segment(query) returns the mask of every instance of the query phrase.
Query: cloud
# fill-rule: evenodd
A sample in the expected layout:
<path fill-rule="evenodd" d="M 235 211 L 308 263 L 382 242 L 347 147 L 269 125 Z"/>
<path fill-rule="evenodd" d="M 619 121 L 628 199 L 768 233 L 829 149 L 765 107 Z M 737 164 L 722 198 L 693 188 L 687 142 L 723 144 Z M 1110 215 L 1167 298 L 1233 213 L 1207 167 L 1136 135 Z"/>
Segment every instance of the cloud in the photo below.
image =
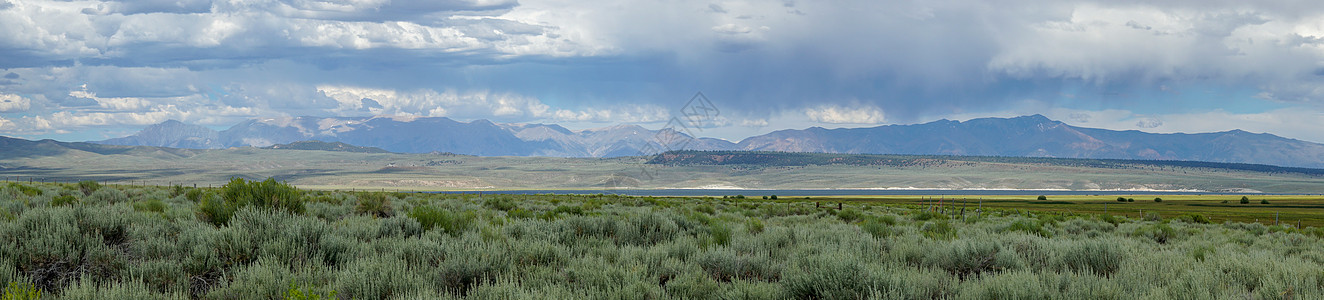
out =
<path fill-rule="evenodd" d="M 1156 118 L 1143 118 L 1136 122 L 1136 127 L 1144 129 L 1148 129 L 1155 128 L 1159 127 L 1163 125 L 1162 121 Z"/>
<path fill-rule="evenodd" d="M 667 119 L 685 96 L 701 90 L 734 119 L 722 126 L 750 126 L 739 120 L 775 120 L 776 116 L 792 115 L 820 123 L 857 124 L 900 123 L 955 116 L 1002 113 L 1028 99 L 1044 103 L 1010 112 L 1018 115 L 1073 108 L 1088 118 L 1063 118 L 1090 124 L 1111 122 L 1091 112 L 1129 110 L 1135 115 L 1118 126 L 1135 129 L 1142 115 L 1163 119 L 1158 131 L 1175 126 L 1169 115 L 1231 107 L 1233 114 L 1261 113 L 1286 107 L 1309 111 L 1324 108 L 1324 25 L 1324 3 L 1177 0 L 1163 2 L 1071 0 L 948 1 L 636 1 L 626 5 L 574 0 L 323 0 L 0 1 L 0 69 L 4 70 L 0 93 L 22 95 L 28 102 L 22 116 L 4 115 L 17 126 L 45 127 L 23 116 L 46 118 L 50 126 L 125 126 L 164 115 L 197 114 L 231 107 L 252 116 L 402 114 L 501 119 L 511 121 L 654 122 Z M 84 121 L 64 123 L 49 118 L 62 111 Z M 88 94 L 74 95 L 85 84 Z M 828 99 L 806 104 L 803 99 Z"/>
<path fill-rule="evenodd" d="M 31 104 L 29 99 L 18 95 L 10 94 L 0 93 L 0 113 L 10 113 L 27 111 L 30 107 Z"/>
<path fill-rule="evenodd" d="M 535 120 L 585 122 L 617 122 L 626 123 L 657 122 L 670 118 L 667 110 L 651 105 L 629 105 L 606 108 L 589 108 L 577 110 L 552 107 L 535 98 L 509 93 L 498 93 L 487 91 L 474 91 L 462 92 L 455 90 L 438 91 L 429 89 L 422 89 L 407 91 L 346 86 L 317 86 L 318 91 L 327 97 L 338 101 L 340 105 L 330 111 L 338 115 L 350 116 L 365 111 L 374 115 L 408 115 L 438 117 L 483 118 L 513 122 L 522 122 Z"/>
<path fill-rule="evenodd" d="M 765 127 L 769 125 L 769 121 L 766 119 L 747 119 L 739 121 L 739 126 L 752 127 Z"/>
<path fill-rule="evenodd" d="M 885 122 L 883 111 L 875 107 L 869 106 L 855 107 L 849 108 L 838 106 L 821 106 L 814 108 L 805 109 L 805 113 L 810 120 L 816 122 L 838 124 L 880 124 Z"/>

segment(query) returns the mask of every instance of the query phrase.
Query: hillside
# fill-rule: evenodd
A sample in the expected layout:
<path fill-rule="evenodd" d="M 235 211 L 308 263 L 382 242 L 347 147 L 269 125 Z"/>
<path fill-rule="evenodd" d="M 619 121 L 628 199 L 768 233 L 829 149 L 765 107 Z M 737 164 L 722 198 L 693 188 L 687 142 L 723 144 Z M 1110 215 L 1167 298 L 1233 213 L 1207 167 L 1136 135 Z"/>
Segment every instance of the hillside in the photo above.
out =
<path fill-rule="evenodd" d="M 1076 127 L 1038 115 L 1011 118 L 985 118 L 962 121 L 943 120 L 920 124 L 834 129 L 819 128 L 782 130 L 747 138 L 737 143 L 711 138 L 686 139 L 683 150 L 728 150 L 870 154 L 986 156 L 1199 161 L 1318 168 L 1324 167 L 1324 145 L 1267 134 L 1236 130 L 1223 132 L 1161 134 Z M 209 149 L 250 146 L 261 147 L 311 140 L 343 143 L 401 153 L 447 152 L 470 155 L 495 156 L 607 157 L 635 156 L 650 149 L 665 149 L 656 145 L 659 131 L 633 125 L 573 130 L 554 124 L 504 124 L 481 120 L 462 122 L 442 117 L 384 117 L 350 118 L 288 117 L 252 119 L 220 131 L 173 121 L 151 126 L 132 136 L 97 142 L 107 144 Z"/>
<path fill-rule="evenodd" d="M 371 147 L 366 147 L 356 146 L 339 142 L 305 141 L 292 142 L 294 143 L 273 145 L 268 147 L 262 147 L 265 149 L 300 150 L 310 150 L 331 151 L 342 152 L 365 153 L 390 153 L 390 152 L 379 148 Z"/>
<path fill-rule="evenodd" d="M 271 177 L 307 188 L 336 189 L 477 190 L 524 189 L 599 189 L 605 191 L 616 188 L 671 189 L 1017 189 L 1173 191 L 1209 192 L 1324 193 L 1324 176 L 1321 170 L 1254 165 L 1161 161 L 1121 161 L 1074 159 L 944 156 L 913 156 L 758 152 L 674 152 L 658 157 L 578 158 L 530 157 L 489 157 L 436 153 L 366 153 L 312 150 L 266 149 L 247 147 L 210 150 L 116 146 L 0 138 L 0 176 L 18 176 L 63 181 L 94 180 L 125 183 L 220 185 L 234 177 L 257 179 Z"/>
<path fill-rule="evenodd" d="M 868 128 L 783 130 L 745 139 L 738 144 L 738 149 L 756 151 L 936 155 L 1038 157 L 1109 159 L 1175 160 L 1260 164 L 1315 168 L 1324 167 L 1324 145 L 1265 134 L 1256 134 L 1238 130 L 1224 132 L 1189 134 L 1163 134 L 1075 127 L 1037 115 L 1012 118 L 982 118 L 962 122 L 945 120 L 913 125 L 891 125 Z"/>

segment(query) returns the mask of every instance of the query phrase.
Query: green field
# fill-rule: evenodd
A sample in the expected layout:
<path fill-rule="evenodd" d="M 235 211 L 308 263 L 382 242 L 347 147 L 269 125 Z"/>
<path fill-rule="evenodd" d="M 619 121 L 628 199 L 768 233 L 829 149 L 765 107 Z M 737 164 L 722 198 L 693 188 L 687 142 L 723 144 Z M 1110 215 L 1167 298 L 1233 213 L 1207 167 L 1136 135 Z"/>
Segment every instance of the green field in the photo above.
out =
<path fill-rule="evenodd" d="M 1191 195 L 1155 203 L 1149 199 L 1118 205 L 1119 215 L 1097 215 L 1086 209 L 1110 200 L 1087 197 L 1035 200 L 1033 196 L 986 199 L 982 210 L 961 210 L 944 200 L 944 209 L 930 209 L 916 197 L 863 198 L 855 197 L 764 200 L 696 197 L 629 197 L 610 195 L 466 195 L 316 191 L 299 190 L 275 181 L 261 183 L 236 180 L 221 188 L 102 186 L 89 181 L 79 184 L 4 184 L 0 189 L 0 277 L 4 299 L 161 299 L 371 299 L 1324 299 L 1324 228 L 1289 224 L 1271 225 L 1192 217 L 1187 208 L 1211 212 L 1314 205 L 1314 199 L 1268 198 L 1271 204 L 1249 204 L 1234 208 L 1192 205 L 1220 201 Z M 1148 211 L 1142 218 L 1124 210 L 1143 207 Z M 1314 207 L 1300 210 L 1316 215 Z"/>
<path fill-rule="evenodd" d="M 1324 196 L 1280 195 L 1250 195 L 1248 204 L 1240 204 L 1241 195 L 1149 195 L 1097 196 L 1048 196 L 1046 200 L 1038 200 L 1036 195 L 1012 196 L 956 196 L 943 196 L 942 202 L 939 197 L 921 196 L 848 196 L 814 197 L 810 200 L 800 200 L 829 203 L 842 202 L 859 204 L 900 205 L 916 208 L 933 208 L 960 211 L 963 207 L 968 214 L 979 208 L 986 210 L 1021 210 L 1042 212 L 1098 215 L 1110 215 L 1140 218 L 1145 214 L 1157 214 L 1161 217 L 1170 218 L 1199 214 L 1215 223 L 1228 221 L 1274 225 L 1276 217 L 1279 223 L 1305 226 L 1324 227 Z M 1134 199 L 1134 202 L 1117 202 L 1118 197 Z M 1163 202 L 1155 202 L 1154 198 L 1161 198 Z M 1270 204 L 1261 204 L 1262 199 Z"/>

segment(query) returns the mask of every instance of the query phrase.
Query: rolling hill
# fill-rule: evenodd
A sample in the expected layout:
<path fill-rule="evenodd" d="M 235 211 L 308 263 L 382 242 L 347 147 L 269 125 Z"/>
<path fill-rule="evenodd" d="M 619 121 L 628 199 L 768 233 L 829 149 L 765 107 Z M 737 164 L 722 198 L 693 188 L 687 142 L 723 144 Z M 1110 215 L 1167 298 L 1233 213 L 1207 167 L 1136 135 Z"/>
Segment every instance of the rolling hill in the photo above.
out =
<path fill-rule="evenodd" d="M 1165 134 L 1076 127 L 1038 115 L 1010 118 L 985 118 L 962 121 L 943 120 L 920 124 L 830 129 L 818 127 L 778 131 L 747 138 L 737 143 L 719 139 L 703 138 L 692 139 L 684 148 L 691 150 L 730 150 L 870 154 L 944 155 L 1201 161 L 1319 168 L 1324 166 L 1324 145 L 1267 134 L 1235 130 L 1222 132 Z M 486 156 L 614 157 L 638 155 L 656 147 L 657 131 L 634 125 L 572 130 L 553 124 L 501 124 L 483 120 L 462 122 L 443 117 L 429 118 L 400 117 L 339 118 L 296 117 L 253 119 L 221 131 L 171 121 L 151 126 L 132 136 L 96 142 L 107 144 L 212 149 L 245 146 L 261 147 L 311 140 L 380 148 L 391 152 L 410 153 L 444 152 Z"/>

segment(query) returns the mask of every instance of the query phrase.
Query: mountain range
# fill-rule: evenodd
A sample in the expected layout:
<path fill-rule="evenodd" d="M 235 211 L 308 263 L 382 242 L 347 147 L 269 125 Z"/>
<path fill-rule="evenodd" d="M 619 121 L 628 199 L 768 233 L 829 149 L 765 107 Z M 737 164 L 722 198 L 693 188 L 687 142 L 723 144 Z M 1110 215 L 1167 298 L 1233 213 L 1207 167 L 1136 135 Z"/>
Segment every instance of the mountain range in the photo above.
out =
<path fill-rule="evenodd" d="M 687 150 L 732 150 L 876 154 L 899 154 L 1175 160 L 1262 164 L 1317 168 L 1324 167 L 1324 145 L 1267 134 L 1236 130 L 1220 132 L 1159 134 L 1132 130 L 1120 131 L 1072 126 L 1040 115 L 1009 118 L 984 118 L 961 121 L 942 120 L 920 124 L 832 129 L 817 127 L 776 131 L 735 142 L 710 138 L 692 138 L 678 132 L 653 130 L 635 125 L 620 125 L 602 128 L 571 130 L 555 124 L 496 123 L 485 120 L 462 122 L 442 117 L 383 117 L 349 118 L 296 117 L 251 119 L 221 131 L 171 120 L 150 126 L 131 136 L 94 142 L 103 144 L 205 149 L 251 146 L 262 147 L 312 140 L 378 148 L 393 152 L 414 153 L 441 152 L 487 156 L 614 157 L 656 153 L 658 136 L 679 137 Z"/>

